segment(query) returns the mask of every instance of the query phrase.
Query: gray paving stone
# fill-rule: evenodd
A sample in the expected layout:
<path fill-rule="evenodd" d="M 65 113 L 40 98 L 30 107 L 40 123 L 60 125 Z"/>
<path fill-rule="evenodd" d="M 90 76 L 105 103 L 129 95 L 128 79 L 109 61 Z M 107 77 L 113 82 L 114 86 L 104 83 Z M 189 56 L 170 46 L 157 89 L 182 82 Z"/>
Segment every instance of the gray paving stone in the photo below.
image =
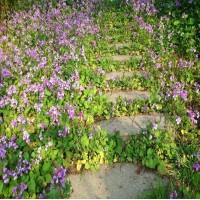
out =
<path fill-rule="evenodd" d="M 132 99 L 130 100 L 137 99 L 143 99 L 145 100 L 149 98 L 150 96 L 150 95 L 147 91 L 143 91 L 134 90 L 130 91 L 119 91 L 109 92 L 105 93 L 105 94 L 108 98 L 110 102 L 112 102 L 116 101 L 117 98 L 121 96 L 123 98 Z"/>
<path fill-rule="evenodd" d="M 129 77 L 133 77 L 135 73 L 134 71 L 117 71 L 115 72 L 111 72 L 106 74 L 106 80 L 117 79 L 119 79 L 123 77 L 123 76 L 128 78 Z"/>
<path fill-rule="evenodd" d="M 112 56 L 112 59 L 115 61 L 119 61 L 119 62 L 131 60 L 130 59 L 133 57 L 129 55 L 115 55 L 117 56 Z"/>
<path fill-rule="evenodd" d="M 94 124 L 93 125 L 94 132 L 101 130 L 103 130 L 107 131 L 108 134 L 112 134 L 116 131 L 120 131 L 120 135 L 122 136 L 123 141 L 126 141 L 131 134 L 135 134 L 139 133 L 139 131 L 145 128 L 149 123 L 154 123 L 155 121 L 158 125 L 158 128 L 163 129 L 165 128 L 165 119 L 162 115 L 158 114 L 154 114 L 150 115 L 146 114 L 139 114 L 141 115 L 131 116 L 126 116 L 114 118 L 109 120 L 105 120 L 97 122 Z"/>
<path fill-rule="evenodd" d="M 134 58 L 139 60 L 143 57 L 139 56 L 135 56 L 125 55 L 114 55 L 116 56 L 112 56 L 112 59 L 115 61 L 123 62 L 124 61 L 128 61 Z"/>
<path fill-rule="evenodd" d="M 140 194 L 140 196 L 144 194 L 144 192 L 152 188 L 158 178 L 158 176 L 151 172 L 145 172 L 143 171 L 140 173 L 137 172 L 138 168 L 135 165 L 127 163 L 116 163 L 112 166 L 108 165 L 102 165 L 97 172 L 86 171 L 82 174 L 69 175 L 68 178 L 71 182 L 73 190 L 72 194 L 71 199 L 136 199 Z"/>
<path fill-rule="evenodd" d="M 113 47 L 117 49 L 125 47 L 128 47 L 132 45 L 129 43 L 117 43 L 115 44 L 109 44 L 109 47 Z"/>

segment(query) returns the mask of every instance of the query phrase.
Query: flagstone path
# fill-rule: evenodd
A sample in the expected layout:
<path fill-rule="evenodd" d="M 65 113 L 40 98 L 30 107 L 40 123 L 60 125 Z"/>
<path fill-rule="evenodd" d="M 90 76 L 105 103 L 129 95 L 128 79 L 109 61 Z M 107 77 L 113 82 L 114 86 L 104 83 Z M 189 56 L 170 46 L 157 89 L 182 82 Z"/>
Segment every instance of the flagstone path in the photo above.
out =
<path fill-rule="evenodd" d="M 144 192 L 152 188 L 158 177 L 155 173 L 149 171 L 143 172 L 139 174 L 137 171 L 137 166 L 133 164 L 127 163 L 116 163 L 112 165 L 101 165 L 100 169 L 96 173 L 89 170 L 85 170 L 82 174 L 72 174 L 67 177 L 71 181 L 73 190 L 71 198 L 79 199 L 88 198 L 86 199 L 107 198 L 113 198 L 111 199 L 120 198 L 128 199 L 141 197 Z M 108 132 L 108 134 L 113 134 L 117 131 L 120 131 L 123 141 L 127 140 L 131 134 L 137 134 L 141 131 L 150 123 L 156 122 L 158 124 L 158 128 L 165 129 L 165 118 L 161 114 L 155 113 L 153 114 L 140 114 L 133 116 L 123 116 L 101 121 L 96 122 L 92 125 L 93 127 L 94 133 L 100 130 L 104 130 Z M 105 93 L 109 101 L 114 102 L 119 97 L 134 100 L 140 99 L 147 100 L 150 96 L 149 91 L 141 91 L 134 90 L 130 91 L 114 91 Z M 106 81 L 119 78 L 129 78 L 134 76 L 134 71 L 118 71 L 114 72 L 108 72 L 105 77 Z M 112 56 L 113 61 L 120 62 L 129 61 L 132 59 L 137 59 L 141 60 L 142 56 L 120 55 Z M 108 47 L 117 49 L 132 46 L 128 43 L 118 43 L 114 44 L 110 44 Z M 143 72 L 138 72 L 141 74 Z"/>

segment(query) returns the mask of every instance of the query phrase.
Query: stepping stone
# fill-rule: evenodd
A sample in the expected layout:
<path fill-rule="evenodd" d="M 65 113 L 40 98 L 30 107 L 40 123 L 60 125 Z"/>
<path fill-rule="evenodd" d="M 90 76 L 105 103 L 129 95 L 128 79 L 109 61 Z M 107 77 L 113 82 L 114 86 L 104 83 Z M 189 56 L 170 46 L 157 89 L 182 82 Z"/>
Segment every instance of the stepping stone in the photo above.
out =
<path fill-rule="evenodd" d="M 83 174 L 79 174 L 69 175 L 68 178 L 71 182 L 73 191 L 70 198 L 73 199 L 134 199 L 138 198 L 138 195 L 142 196 L 147 191 L 153 188 L 153 186 L 156 182 L 159 177 L 155 175 L 155 174 L 151 172 L 143 171 L 141 173 L 137 173 L 138 167 L 132 164 L 128 163 L 116 163 L 111 166 L 109 165 L 102 165 L 98 171 L 94 172 L 87 170 Z"/>
<path fill-rule="evenodd" d="M 126 116 L 114 118 L 109 120 L 105 120 L 98 122 L 96 122 L 93 126 L 94 132 L 98 131 L 99 130 L 105 130 L 108 134 L 112 134 L 116 131 L 120 131 L 120 135 L 122 136 L 123 141 L 126 141 L 132 133 L 134 134 L 138 134 L 143 128 L 144 130 L 147 124 L 156 122 L 158 125 L 158 129 L 164 129 L 165 127 L 165 119 L 162 115 L 158 114 L 146 115 L 148 114 L 139 114 L 141 115 L 131 116 Z"/>
<path fill-rule="evenodd" d="M 136 59 L 140 60 L 142 57 L 141 56 L 137 56 L 123 55 L 114 55 L 116 56 L 112 56 L 112 59 L 115 61 L 123 62 L 124 61 L 128 61 L 132 59 Z"/>
<path fill-rule="evenodd" d="M 110 102 L 115 102 L 117 98 L 121 96 L 123 98 L 132 99 L 130 100 L 138 99 L 142 99 L 147 100 L 150 96 L 150 95 L 147 91 L 143 91 L 134 90 L 130 91 L 122 91 L 108 92 L 104 94 L 108 97 L 108 98 Z"/>
<path fill-rule="evenodd" d="M 133 77 L 135 73 L 134 71 L 115 71 L 117 72 L 113 72 L 107 73 L 105 77 L 107 81 L 108 80 L 119 79 L 123 77 L 123 76 L 128 78 L 129 77 Z"/>
<path fill-rule="evenodd" d="M 128 47 L 132 45 L 129 43 L 117 43 L 115 44 L 109 44 L 109 47 L 115 47 L 117 49 L 125 47 Z"/>

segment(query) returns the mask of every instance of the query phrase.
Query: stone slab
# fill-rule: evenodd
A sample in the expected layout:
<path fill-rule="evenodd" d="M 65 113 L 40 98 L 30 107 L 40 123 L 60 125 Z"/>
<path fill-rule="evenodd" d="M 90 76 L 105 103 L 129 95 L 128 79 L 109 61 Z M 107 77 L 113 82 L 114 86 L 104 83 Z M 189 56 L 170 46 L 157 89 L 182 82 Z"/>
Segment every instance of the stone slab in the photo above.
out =
<path fill-rule="evenodd" d="M 118 43 L 114 44 L 109 44 L 109 47 L 113 47 L 117 49 L 119 49 L 125 47 L 129 47 L 132 45 L 129 43 Z"/>
<path fill-rule="evenodd" d="M 130 100 L 138 99 L 142 99 L 147 100 L 150 96 L 149 92 L 145 91 L 131 90 L 133 91 L 126 91 L 108 92 L 104 94 L 108 97 L 108 98 L 110 102 L 115 102 L 117 98 L 121 96 L 123 98 L 132 99 Z"/>
<path fill-rule="evenodd" d="M 140 60 L 142 57 L 141 56 L 137 56 L 125 55 L 114 55 L 116 56 L 112 56 L 113 61 L 123 62 L 124 61 L 128 61 L 132 59 L 136 59 Z"/>
<path fill-rule="evenodd" d="M 126 78 L 131 77 L 133 77 L 135 73 L 134 71 L 117 71 L 115 72 L 111 72 L 107 73 L 105 79 L 106 77 L 106 81 L 107 80 L 119 79 L 123 77 L 128 77 Z"/>
<path fill-rule="evenodd" d="M 145 76 L 145 72 L 141 70 L 136 71 L 138 72 L 132 71 L 119 71 L 111 72 L 107 72 L 105 76 L 106 80 L 109 81 L 107 80 L 119 79 L 123 77 L 127 78 L 132 77 L 137 73 L 138 73 L 142 76 Z"/>
<path fill-rule="evenodd" d="M 68 178 L 71 182 L 73 191 L 70 199 L 135 199 L 144 194 L 144 192 L 152 188 L 158 178 L 158 176 L 151 172 L 147 172 L 143 171 L 140 173 L 138 173 L 138 167 L 132 164 L 128 163 L 116 163 L 111 166 L 109 165 L 102 165 L 97 172 L 86 171 L 82 174 L 69 175 Z"/>
<path fill-rule="evenodd" d="M 117 131 L 120 131 L 120 135 L 122 136 L 123 141 L 126 141 L 132 133 L 133 134 L 137 134 L 143 129 L 145 129 L 147 124 L 156 122 L 158 124 L 158 128 L 160 129 L 164 129 L 165 127 L 165 117 L 159 114 L 154 114 L 150 115 L 146 114 L 138 114 L 140 115 L 132 116 L 126 116 L 114 118 L 109 120 L 105 120 L 97 122 L 94 124 L 93 125 L 94 132 L 96 132 L 100 130 L 105 130 L 108 134 L 112 134 Z"/>

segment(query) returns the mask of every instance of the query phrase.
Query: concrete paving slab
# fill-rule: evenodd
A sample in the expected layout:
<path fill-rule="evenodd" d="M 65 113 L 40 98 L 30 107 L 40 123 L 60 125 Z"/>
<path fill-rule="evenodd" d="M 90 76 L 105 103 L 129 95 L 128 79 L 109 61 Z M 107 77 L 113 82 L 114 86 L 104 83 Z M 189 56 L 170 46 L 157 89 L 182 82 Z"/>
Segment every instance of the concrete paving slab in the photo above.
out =
<path fill-rule="evenodd" d="M 110 80 L 119 79 L 123 77 L 127 78 L 132 77 L 137 73 L 138 73 L 142 76 L 146 75 L 145 74 L 144 71 L 140 70 L 136 71 L 138 72 L 132 71 L 119 71 L 111 72 L 107 72 L 105 78 L 107 79 L 105 80 Z"/>
<path fill-rule="evenodd" d="M 137 173 L 138 167 L 132 164 L 126 163 L 116 163 L 111 166 L 109 165 L 102 165 L 97 172 L 86 171 L 82 174 L 69 175 L 68 178 L 71 182 L 73 191 L 70 199 L 136 199 L 139 195 L 141 196 L 146 191 L 152 188 L 158 178 L 158 176 L 152 172 L 146 172 L 142 171 L 141 173 Z"/>
<path fill-rule="evenodd" d="M 117 71 L 115 72 L 110 72 L 106 74 L 106 80 L 110 80 L 119 79 L 123 77 L 128 77 L 126 78 L 131 77 L 133 77 L 135 73 L 134 71 Z"/>
<path fill-rule="evenodd" d="M 143 58 L 141 56 L 137 56 L 123 55 L 114 55 L 116 56 L 112 56 L 112 59 L 115 61 L 121 62 L 126 61 L 128 61 L 132 59 L 138 59 L 139 60 Z"/>
<path fill-rule="evenodd" d="M 143 129 L 150 123 L 152 123 L 156 122 L 158 125 L 158 129 L 164 129 L 165 127 L 165 117 L 160 114 L 154 114 L 150 115 L 146 114 L 138 114 L 140 115 L 132 116 L 126 116 L 114 118 L 113 119 L 100 121 L 93 124 L 93 128 L 94 132 L 96 132 L 100 130 L 105 130 L 108 134 L 112 134 L 117 131 L 120 131 L 120 135 L 122 136 L 123 141 L 126 141 L 132 133 L 133 134 L 137 134 Z"/>
<path fill-rule="evenodd" d="M 108 98 L 110 102 L 115 102 L 117 98 L 121 96 L 123 98 L 132 99 L 130 100 L 138 99 L 142 99 L 146 100 L 150 97 L 150 93 L 146 91 L 143 91 L 134 90 L 130 91 L 118 91 L 108 92 L 104 94 L 108 97 Z"/>
<path fill-rule="evenodd" d="M 117 49 L 119 49 L 125 47 L 129 47 L 132 45 L 129 43 L 118 43 L 114 44 L 109 44 L 109 47 L 113 47 Z"/>

